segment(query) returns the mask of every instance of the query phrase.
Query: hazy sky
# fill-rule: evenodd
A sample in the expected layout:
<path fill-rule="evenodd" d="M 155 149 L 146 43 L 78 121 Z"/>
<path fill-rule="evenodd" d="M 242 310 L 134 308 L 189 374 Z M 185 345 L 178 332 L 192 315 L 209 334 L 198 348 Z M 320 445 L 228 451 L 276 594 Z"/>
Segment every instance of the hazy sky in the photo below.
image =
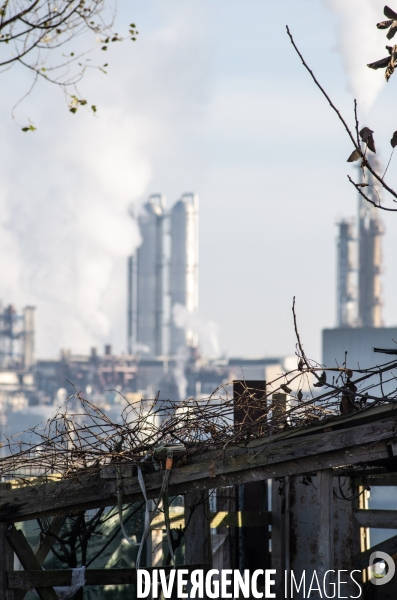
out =
<path fill-rule="evenodd" d="M 41 84 L 16 111 L 21 126 L 30 118 L 38 128 L 35 133 L 23 134 L 10 117 L 12 105 L 28 87 L 27 74 L 17 69 L 1 76 L 0 99 L 0 178 L 0 295 L 4 303 L 35 304 L 38 310 L 38 355 L 56 356 L 61 346 L 81 352 L 110 341 L 118 351 L 126 349 L 126 256 L 139 244 L 139 233 L 127 213 L 130 203 L 142 203 L 150 193 L 162 192 L 170 205 L 184 192 L 194 191 L 200 195 L 200 318 L 218 325 L 220 349 L 232 355 L 291 355 L 295 344 L 291 315 L 292 298 L 295 294 L 301 332 L 309 356 L 320 359 L 321 328 L 335 325 L 335 223 L 339 217 L 356 215 L 357 197 L 345 175 L 354 169 L 345 162 L 352 148 L 344 131 L 300 63 L 284 30 L 288 23 L 302 52 L 336 103 L 352 124 L 354 93 L 361 102 L 361 123 L 374 129 L 381 160 L 388 160 L 397 92 L 397 75 L 385 86 L 382 72 L 369 71 L 364 64 L 385 57 L 385 35 L 374 27 L 381 18 L 383 2 L 376 0 L 200 0 L 120 0 L 117 30 L 121 35 L 133 21 L 140 30 L 137 43 L 114 44 L 107 53 L 108 75 L 90 73 L 80 87 L 82 96 L 98 106 L 97 118 L 81 109 L 75 116 L 68 112 L 60 90 Z M 396 325 L 397 274 L 393 261 L 396 252 L 397 214 L 386 214 L 384 246 L 384 315 L 386 325 Z M 390 184 L 397 185 L 397 161 L 389 169 Z"/>

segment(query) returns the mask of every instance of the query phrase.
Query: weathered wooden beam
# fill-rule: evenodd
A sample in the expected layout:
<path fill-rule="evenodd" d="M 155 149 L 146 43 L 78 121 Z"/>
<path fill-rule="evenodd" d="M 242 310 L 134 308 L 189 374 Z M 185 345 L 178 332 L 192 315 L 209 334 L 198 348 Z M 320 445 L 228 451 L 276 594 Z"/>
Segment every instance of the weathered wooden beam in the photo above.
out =
<path fill-rule="evenodd" d="M 315 471 L 336 466 L 364 463 L 389 457 L 385 443 L 395 436 L 396 417 L 341 430 L 324 432 L 285 439 L 272 443 L 267 439 L 255 447 L 231 448 L 222 453 L 204 453 L 185 466 L 174 468 L 170 475 L 170 494 L 185 493 L 192 489 L 203 489 L 214 488 L 233 483 L 239 483 Z M 103 479 L 98 476 L 83 476 L 58 482 L 0 491 L 0 520 L 11 522 L 27 520 L 41 516 L 113 505 L 117 504 L 116 491 L 116 479 Z M 140 486 L 136 477 L 123 479 L 123 495 L 125 502 L 131 502 L 141 498 Z M 151 473 L 144 476 L 148 497 L 153 498 L 157 496 L 162 483 L 162 473 Z"/>
<path fill-rule="evenodd" d="M 47 532 L 39 547 L 39 548 L 35 554 L 40 566 L 42 566 L 47 556 L 50 551 L 56 540 L 56 537 L 61 529 L 67 518 L 67 515 L 56 515 L 53 519 Z M 26 591 L 22 590 L 16 590 L 14 594 L 14 600 L 24 600 L 25 594 L 26 596 Z"/>
<path fill-rule="evenodd" d="M 8 572 L 8 587 L 11 589 L 27 590 L 38 587 L 47 588 L 57 586 L 70 586 L 72 578 L 72 570 L 68 569 L 61 569 L 59 570 L 41 570 L 19 571 L 12 571 Z M 134 584 L 137 580 L 136 569 L 124 568 L 114 569 L 87 569 L 85 572 L 86 586 L 125 585 Z M 153 567 L 168 570 L 173 569 L 188 569 L 190 570 L 208 568 L 207 564 L 199 564 L 195 565 L 180 565 L 173 567 Z M 145 570 L 151 571 L 152 567 L 145 567 Z"/>
<path fill-rule="evenodd" d="M 6 537 L 6 532 L 8 525 L 4 523 L 0 523 L 0 598 L 7 600 L 13 600 L 13 593 L 7 589 L 7 572 L 11 569 L 13 569 L 14 553 Z"/>
<path fill-rule="evenodd" d="M 185 482 L 172 485 L 169 489 L 170 495 L 180 495 L 193 490 L 200 490 L 239 484 L 267 479 L 272 479 L 289 475 L 298 475 L 302 473 L 313 473 L 320 469 L 337 467 L 343 464 L 357 464 L 389 458 L 385 442 L 373 443 L 369 448 L 367 444 L 355 448 L 338 450 L 331 453 L 309 457 L 304 457 L 299 460 L 288 461 L 264 467 L 258 467 L 216 477 L 187 478 Z M 16 512 L 8 513 L 8 522 L 28 520 L 43 516 L 57 514 L 64 511 L 53 504 L 49 507 L 43 506 L 51 503 L 44 493 L 36 496 L 43 502 L 25 503 L 17 498 L 15 502 L 15 507 L 18 511 L 18 517 L 12 516 Z M 80 497 L 74 494 L 69 497 L 69 512 L 77 512 L 83 509 L 97 508 L 103 506 L 112 506 L 116 503 L 114 497 L 104 500 L 97 499 L 82 503 Z M 136 490 L 135 482 L 129 487 L 124 497 L 125 502 L 133 502 L 141 500 L 141 492 Z M 147 490 L 147 496 L 152 499 L 158 496 L 158 485 L 154 488 Z M 151 483 L 156 476 L 150 475 L 146 477 L 146 483 Z M 89 495 L 91 490 L 84 488 L 80 492 Z"/>
<path fill-rule="evenodd" d="M 355 568 L 362 569 L 369 567 L 369 561 L 370 555 L 374 552 L 379 551 L 383 551 L 391 556 L 397 552 L 397 535 L 396 535 L 372 547 L 367 550 L 356 555 L 353 559 L 353 561 Z"/>
<path fill-rule="evenodd" d="M 367 485 L 371 487 L 377 486 L 382 487 L 388 487 L 390 486 L 397 487 L 397 475 L 392 475 L 384 474 L 386 475 L 367 476 L 364 478 L 356 478 L 356 484 L 360 486 Z"/>
<path fill-rule="evenodd" d="M 33 551 L 21 530 L 16 529 L 14 525 L 12 525 L 7 528 L 6 535 L 7 539 L 25 570 L 40 570 L 41 566 L 38 561 Z M 55 592 L 52 587 L 48 586 L 44 587 L 34 586 L 38 595 L 41 600 L 58 600 L 58 596 Z"/>
<path fill-rule="evenodd" d="M 262 527 L 271 524 L 271 512 L 267 511 L 260 513 L 256 511 L 238 511 L 232 512 L 221 511 L 214 513 L 210 513 L 211 517 L 210 524 L 211 528 L 224 527 L 228 528 L 233 527 L 237 528 L 244 527 Z"/>
<path fill-rule="evenodd" d="M 269 422 L 266 381 L 262 380 L 242 380 L 233 382 L 234 410 L 234 430 L 244 432 L 244 426 L 250 422 L 262 426 L 265 432 Z M 253 571 L 259 569 L 267 569 L 270 565 L 268 524 L 264 523 L 260 526 L 258 522 L 254 531 L 242 523 L 236 531 L 227 533 L 235 536 L 235 547 L 237 551 L 238 566 L 241 572 L 248 568 Z M 268 510 L 268 486 L 266 481 L 252 481 L 234 488 L 237 511 L 242 515 L 249 511 L 259 516 L 261 510 Z M 264 576 L 261 575 L 258 580 L 258 586 L 265 586 Z M 276 410 L 273 407 L 273 418 Z"/>
<path fill-rule="evenodd" d="M 221 528 L 262 527 L 271 524 L 271 512 L 267 511 L 259 513 L 258 511 L 220 511 L 216 512 L 210 511 L 208 515 L 210 522 L 210 527 L 213 528 L 223 527 Z M 185 520 L 184 513 L 179 513 L 170 515 L 170 523 L 173 528 L 177 528 L 184 525 Z M 151 521 L 151 529 L 155 530 L 159 529 L 166 530 L 164 515 L 160 513 Z"/>
<path fill-rule="evenodd" d="M 317 573 L 320 581 L 323 581 L 326 572 L 334 569 L 334 549 L 333 545 L 334 537 L 333 514 L 333 474 L 331 469 L 321 470 L 317 472 L 317 494 L 318 516 L 317 546 L 318 560 Z"/>
<path fill-rule="evenodd" d="M 271 554 L 271 568 L 276 570 L 274 591 L 277 598 L 285 597 L 284 580 L 283 573 L 289 569 L 290 556 L 290 477 L 287 476 L 276 479 L 272 478 L 271 491 L 272 525 L 271 537 L 272 541 Z"/>
<path fill-rule="evenodd" d="M 361 527 L 372 528 L 397 529 L 397 510 L 364 509 L 359 509 L 354 512 L 355 518 Z"/>
<path fill-rule="evenodd" d="M 273 393 L 272 396 L 272 418 L 277 420 L 282 418 L 285 414 L 287 409 L 287 394 L 283 393 Z M 282 427 L 281 422 L 279 427 Z"/>
<path fill-rule="evenodd" d="M 47 532 L 38 549 L 36 553 L 36 558 L 41 566 L 44 562 L 44 561 L 54 544 L 59 533 L 67 518 L 67 515 L 63 514 L 64 515 L 56 515 L 53 519 Z"/>
<path fill-rule="evenodd" d="M 209 502 L 208 493 L 205 489 L 204 491 L 189 492 L 184 496 L 186 533 L 185 542 L 185 561 L 187 564 L 200 563 L 207 563 L 208 565 L 212 562 L 211 547 L 210 524 L 208 517 L 209 509 Z"/>

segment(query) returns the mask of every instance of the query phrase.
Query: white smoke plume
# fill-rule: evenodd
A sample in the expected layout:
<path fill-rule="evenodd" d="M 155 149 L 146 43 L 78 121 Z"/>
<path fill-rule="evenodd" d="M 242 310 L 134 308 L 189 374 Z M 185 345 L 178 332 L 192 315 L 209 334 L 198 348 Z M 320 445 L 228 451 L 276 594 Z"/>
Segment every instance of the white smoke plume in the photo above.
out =
<path fill-rule="evenodd" d="M 335 13 L 338 21 L 338 48 L 343 55 L 345 67 L 349 80 L 351 91 L 358 102 L 360 113 L 367 113 L 373 105 L 379 93 L 384 86 L 385 82 L 383 70 L 376 71 L 369 69 L 366 65 L 387 56 L 385 48 L 386 43 L 390 44 L 386 38 L 385 31 L 376 29 L 376 23 L 386 19 L 383 15 L 384 0 L 324 0 L 325 4 Z"/>
<path fill-rule="evenodd" d="M 173 320 L 177 327 L 186 331 L 190 331 L 194 334 L 198 336 L 199 343 L 204 351 L 214 357 L 219 356 L 220 350 L 218 335 L 219 327 L 215 322 L 202 320 L 197 313 L 192 313 L 188 311 L 186 307 L 180 304 L 175 304 L 172 311 L 173 315 Z"/>
<path fill-rule="evenodd" d="M 127 212 L 131 202 L 143 202 L 153 188 L 153 180 L 161 170 L 161 185 L 165 185 L 164 175 L 180 164 L 178 152 L 190 145 L 190 127 L 195 127 L 205 103 L 208 49 L 203 41 L 207 18 L 200 6 L 183 5 L 172 0 L 164 8 L 161 2 L 154 0 L 151 10 L 157 15 L 154 29 L 144 34 L 135 46 L 118 45 L 111 49 L 109 75 L 93 73 L 81 85 L 88 102 L 98 104 L 96 118 L 82 109 L 72 116 L 63 105 L 57 89 L 39 85 L 32 96 L 18 108 L 18 120 L 31 118 L 37 128 L 35 133 L 23 133 L 11 121 L 9 96 L 22 90 L 22 96 L 27 86 L 23 72 L 13 71 L 2 75 L 3 88 L 11 91 L 0 98 L 0 176 L 2 183 L 0 194 L 0 300 L 21 307 L 29 303 L 37 307 L 37 353 L 38 357 L 58 355 L 61 347 L 87 353 L 90 346 L 111 342 L 118 345 L 118 352 L 126 347 L 126 259 L 140 243 L 139 228 Z M 124 24 L 130 22 L 130 3 L 124 3 Z"/>
<path fill-rule="evenodd" d="M 185 400 L 187 393 L 187 387 L 188 383 L 185 372 L 186 366 L 189 356 L 187 348 L 182 347 L 178 349 L 177 354 L 175 358 L 175 365 L 173 369 L 173 374 L 175 382 L 177 387 L 179 400 Z"/>

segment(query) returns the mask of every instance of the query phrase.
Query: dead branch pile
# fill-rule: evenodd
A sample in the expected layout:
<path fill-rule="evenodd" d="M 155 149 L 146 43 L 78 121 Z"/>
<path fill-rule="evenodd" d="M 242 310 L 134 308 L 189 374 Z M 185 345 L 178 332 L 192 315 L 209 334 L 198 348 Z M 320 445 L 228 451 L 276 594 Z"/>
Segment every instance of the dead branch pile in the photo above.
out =
<path fill-rule="evenodd" d="M 188 455 L 210 449 L 224 450 L 227 446 L 247 443 L 254 438 L 268 435 L 270 444 L 274 433 L 283 429 L 303 426 L 342 414 L 354 413 L 384 403 L 397 402 L 395 371 L 397 367 L 397 360 L 369 369 L 350 369 L 345 365 L 327 369 L 308 359 L 304 353 L 298 335 L 297 354 L 297 369 L 282 375 L 267 384 L 266 392 L 259 392 L 246 386 L 238 397 L 233 397 L 230 384 L 220 387 L 208 398 L 199 400 L 191 398 L 183 402 L 157 399 L 131 403 L 126 400 L 118 422 L 113 422 L 98 408 L 77 393 L 69 398 L 67 402 L 44 427 L 37 427 L 6 441 L 7 456 L 0 460 L 0 477 L 28 482 L 30 476 L 57 477 L 70 477 L 82 472 L 94 472 L 109 464 L 122 463 L 145 466 L 149 470 L 159 470 L 168 447 L 172 446 L 183 465 Z"/>

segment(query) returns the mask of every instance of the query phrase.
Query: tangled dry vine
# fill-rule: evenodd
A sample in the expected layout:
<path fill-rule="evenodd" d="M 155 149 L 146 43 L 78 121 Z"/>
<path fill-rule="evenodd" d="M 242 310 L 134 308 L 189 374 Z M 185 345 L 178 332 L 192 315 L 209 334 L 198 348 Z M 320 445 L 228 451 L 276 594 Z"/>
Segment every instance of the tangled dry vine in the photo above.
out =
<path fill-rule="evenodd" d="M 216 389 L 208 398 L 198 399 L 190 398 L 184 401 L 161 400 L 159 394 L 155 399 L 130 402 L 124 397 L 124 406 L 118 422 L 111 421 L 106 414 L 87 400 L 77 391 L 44 427 L 37 426 L 6 441 L 6 456 L 0 460 L 0 476 L 5 480 L 13 480 L 28 484 L 32 476 L 47 478 L 66 478 L 96 472 L 105 467 L 121 463 L 137 466 L 148 472 L 162 469 L 167 449 L 172 446 L 179 465 L 184 464 L 190 455 L 208 450 L 219 450 L 220 454 L 229 446 L 247 443 L 258 437 L 266 437 L 270 445 L 273 434 L 283 429 L 300 427 L 334 417 L 339 414 L 348 414 L 366 410 L 376 405 L 397 402 L 396 370 L 397 359 L 366 370 L 349 364 L 347 356 L 344 364 L 326 367 L 308 358 L 305 354 L 297 326 L 294 301 L 292 309 L 297 340 L 296 350 L 297 368 L 268 382 L 262 395 L 244 383 L 242 394 L 233 394 L 232 384 L 225 384 Z M 276 406 L 281 397 L 285 403 L 282 411 Z"/>

